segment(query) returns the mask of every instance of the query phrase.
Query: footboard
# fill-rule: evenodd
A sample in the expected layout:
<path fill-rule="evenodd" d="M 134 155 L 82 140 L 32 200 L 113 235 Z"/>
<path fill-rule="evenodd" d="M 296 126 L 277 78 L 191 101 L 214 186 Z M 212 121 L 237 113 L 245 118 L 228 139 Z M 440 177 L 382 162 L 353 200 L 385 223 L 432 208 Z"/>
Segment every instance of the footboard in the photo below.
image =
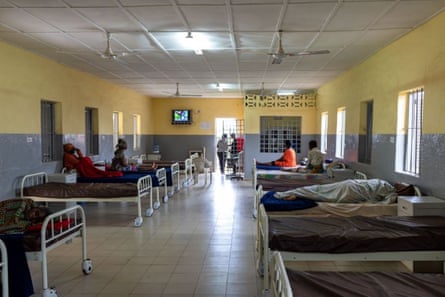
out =
<path fill-rule="evenodd" d="M 183 183 L 184 186 L 187 186 L 191 184 L 193 177 L 193 167 L 192 160 L 191 158 L 187 158 L 184 163 L 185 165 L 183 172 L 185 177 Z"/>
<path fill-rule="evenodd" d="M 275 251 L 272 256 L 271 263 L 272 270 L 271 274 L 271 289 L 273 297 L 293 297 L 293 295 L 291 287 L 284 263 L 280 253 Z"/>
<path fill-rule="evenodd" d="M 171 188 L 170 195 L 172 195 L 177 191 L 179 191 L 180 187 L 180 179 L 179 175 L 180 171 L 179 163 L 177 161 L 170 166 L 171 170 L 172 184 Z M 176 185 L 176 191 L 175 188 L 175 183 Z"/>
<path fill-rule="evenodd" d="M 42 262 L 42 285 L 43 291 L 54 291 L 54 289 L 50 289 L 48 285 L 48 266 L 47 253 L 50 251 L 63 244 L 69 243 L 74 237 L 80 236 L 82 240 L 82 258 L 83 262 L 82 267 L 83 273 L 87 275 L 91 273 L 92 269 L 91 261 L 87 258 L 86 235 L 86 219 L 84 211 L 81 206 L 77 205 L 72 207 L 56 212 L 47 216 L 41 226 L 40 233 L 40 249 L 36 251 L 28 251 L 26 252 L 28 260 L 36 260 Z"/>
<path fill-rule="evenodd" d="M 156 175 L 158 182 L 158 187 L 156 188 L 157 194 L 157 201 L 159 201 L 159 192 L 161 187 L 163 187 L 164 196 L 163 197 L 163 202 L 166 203 L 168 202 L 168 198 L 167 181 L 167 176 L 166 169 L 164 168 L 160 168 L 156 170 Z"/>
<path fill-rule="evenodd" d="M 1 259 L 0 266 L 1 270 L 2 290 L 2 296 L 7 297 L 9 296 L 9 287 L 8 266 L 8 259 L 7 250 L 5 245 L 3 241 L 0 238 L 0 253 Z"/>

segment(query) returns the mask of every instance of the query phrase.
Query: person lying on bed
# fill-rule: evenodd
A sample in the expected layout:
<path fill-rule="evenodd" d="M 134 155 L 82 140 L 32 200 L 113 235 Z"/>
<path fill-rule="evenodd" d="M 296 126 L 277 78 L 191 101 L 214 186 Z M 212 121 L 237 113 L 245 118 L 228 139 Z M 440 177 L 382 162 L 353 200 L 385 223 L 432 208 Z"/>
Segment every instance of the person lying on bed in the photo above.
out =
<path fill-rule="evenodd" d="M 285 149 L 282 156 L 278 159 L 274 161 L 268 162 L 256 162 L 257 165 L 275 166 L 282 167 L 296 167 L 297 159 L 295 150 L 292 148 L 291 141 L 286 139 L 285 144 Z"/>
<path fill-rule="evenodd" d="M 85 157 L 82 152 L 71 143 L 67 143 L 63 145 L 64 152 L 63 161 L 63 165 L 68 171 L 75 170 L 79 176 L 84 177 L 88 177 L 92 178 L 99 177 L 110 177 L 123 176 L 122 172 L 114 171 L 104 171 L 99 169 L 95 167 L 92 161 L 89 157 Z"/>
<path fill-rule="evenodd" d="M 317 185 L 306 186 L 283 192 L 275 192 L 274 197 L 278 199 L 292 200 L 300 198 L 305 198 L 320 202 L 347 203 L 382 203 L 387 204 L 396 202 L 398 196 L 396 188 L 386 181 L 379 179 L 369 179 L 367 180 L 351 179 L 346 180 L 334 183 Z"/>

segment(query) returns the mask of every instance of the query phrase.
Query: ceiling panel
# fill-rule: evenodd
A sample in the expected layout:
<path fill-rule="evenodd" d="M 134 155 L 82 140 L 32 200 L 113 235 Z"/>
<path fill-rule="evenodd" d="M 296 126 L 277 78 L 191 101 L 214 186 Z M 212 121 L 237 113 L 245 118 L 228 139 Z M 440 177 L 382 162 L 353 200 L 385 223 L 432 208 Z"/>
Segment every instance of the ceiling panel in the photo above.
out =
<path fill-rule="evenodd" d="M 279 88 L 292 89 L 316 89 L 362 61 L 445 9 L 445 0 L 268 0 L 115 0 L 0 0 L 0 40 L 65 65 L 152 96 L 167 97 L 175 93 L 177 81 L 184 91 L 197 92 L 210 98 L 233 96 L 238 97 L 250 90 L 262 90 L 262 84 L 270 95 Z M 281 64 L 272 64 L 272 53 L 279 54 L 279 30 L 283 30 L 281 37 L 284 54 L 305 50 L 329 50 L 330 54 L 302 56 L 283 55 Z M 102 58 L 107 48 L 107 32 L 111 32 L 109 49 L 119 55 L 115 60 Z M 216 89 L 216 82 L 226 86 L 226 91 L 219 93 Z M 195 49 L 202 49 L 202 55 L 195 55 Z M 193 38 L 185 38 L 190 33 Z"/>
<path fill-rule="evenodd" d="M 394 1 L 378 1 L 374 2 L 364 1 L 362 2 L 356 2 L 344 3 L 336 12 L 333 18 L 329 22 L 326 27 L 326 30 L 331 31 L 359 30 L 363 30 L 376 21 L 380 16 L 384 12 L 390 8 L 394 5 Z"/>

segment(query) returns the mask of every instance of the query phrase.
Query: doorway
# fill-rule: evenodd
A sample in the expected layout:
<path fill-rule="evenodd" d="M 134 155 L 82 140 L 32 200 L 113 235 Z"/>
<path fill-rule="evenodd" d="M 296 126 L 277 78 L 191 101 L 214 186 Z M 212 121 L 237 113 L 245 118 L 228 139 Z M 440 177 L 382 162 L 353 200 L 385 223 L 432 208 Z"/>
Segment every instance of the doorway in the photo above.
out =
<path fill-rule="evenodd" d="M 227 140 L 229 149 L 226 155 L 226 160 L 223 161 L 224 167 L 222 171 L 220 164 L 217 154 L 215 149 L 214 163 L 215 165 L 215 172 L 223 172 L 227 175 L 234 174 L 236 173 L 236 168 L 243 169 L 244 159 L 244 120 L 240 120 L 235 118 L 215 118 L 215 137 L 214 142 L 216 147 L 218 142 L 221 138 L 223 134 L 227 134 Z M 241 158 L 237 159 L 237 164 L 228 164 L 227 160 L 233 160 L 234 155 L 240 153 Z M 236 146 L 233 144 L 236 140 Z"/>

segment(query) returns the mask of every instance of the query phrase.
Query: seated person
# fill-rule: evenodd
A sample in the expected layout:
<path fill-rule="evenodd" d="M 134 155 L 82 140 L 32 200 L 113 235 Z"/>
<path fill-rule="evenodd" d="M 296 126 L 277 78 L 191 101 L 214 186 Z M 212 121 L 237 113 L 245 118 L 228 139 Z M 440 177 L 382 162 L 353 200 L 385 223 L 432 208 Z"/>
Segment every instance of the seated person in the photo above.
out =
<path fill-rule="evenodd" d="M 305 168 L 303 167 L 299 168 L 299 172 L 321 173 L 323 172 L 323 154 L 318 147 L 317 144 L 316 140 L 311 140 L 309 143 L 309 150 L 307 158 L 307 163 Z"/>
<path fill-rule="evenodd" d="M 121 172 L 104 171 L 99 169 L 95 167 L 92 161 L 89 157 L 85 157 L 80 150 L 70 143 L 66 143 L 63 147 L 64 151 L 63 161 L 63 165 L 68 171 L 75 170 L 79 176 L 92 178 L 97 177 L 109 177 L 122 176 Z"/>
<path fill-rule="evenodd" d="M 112 159 L 111 170 L 116 171 L 120 171 L 124 170 L 129 166 L 127 158 L 125 156 L 125 151 L 127 148 L 127 144 L 125 140 L 121 138 L 116 145 L 116 149 L 114 153 L 114 158 Z"/>
<path fill-rule="evenodd" d="M 278 159 L 274 161 L 270 162 L 258 162 L 255 164 L 260 165 L 264 165 L 284 167 L 296 167 L 297 159 L 295 150 L 292 148 L 290 140 L 286 140 L 285 143 L 285 149 L 282 156 Z"/>

